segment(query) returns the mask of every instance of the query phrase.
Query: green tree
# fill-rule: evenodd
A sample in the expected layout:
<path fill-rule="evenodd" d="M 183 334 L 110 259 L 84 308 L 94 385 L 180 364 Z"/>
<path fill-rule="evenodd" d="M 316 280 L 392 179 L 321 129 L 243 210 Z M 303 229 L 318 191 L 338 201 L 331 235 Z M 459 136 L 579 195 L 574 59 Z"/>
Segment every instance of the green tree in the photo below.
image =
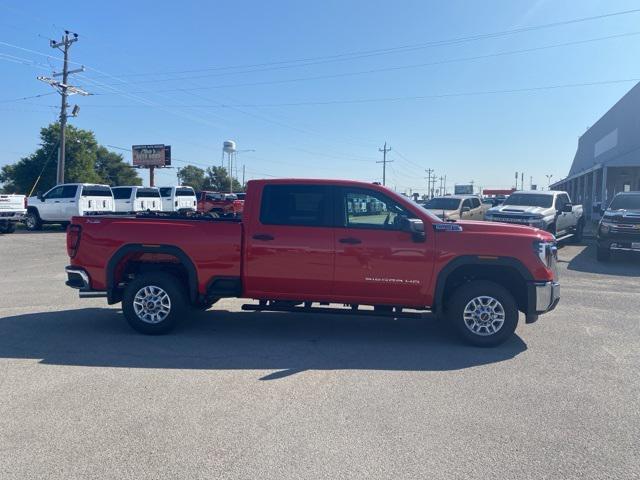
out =
<path fill-rule="evenodd" d="M 142 180 L 138 175 L 136 171 L 132 166 L 125 162 L 121 154 L 115 153 L 108 150 L 100 145 L 96 151 L 96 157 L 95 166 L 96 172 L 100 175 L 102 182 L 111 186 L 124 185 L 142 185 Z"/>
<path fill-rule="evenodd" d="M 207 176 L 204 189 L 222 192 L 229 192 L 231 180 L 227 171 L 224 167 L 217 167 L 215 166 L 207 168 L 206 172 Z M 243 191 L 243 189 L 239 182 L 234 177 L 233 182 L 233 191 L 238 192 Z"/>
<path fill-rule="evenodd" d="M 112 185 L 125 184 L 141 184 L 135 170 L 125 163 L 120 155 L 114 154 L 98 144 L 93 132 L 76 128 L 70 125 L 66 130 L 65 181 L 70 182 L 105 183 Z M 36 191 L 45 191 L 56 184 L 56 171 L 58 152 L 59 124 L 54 123 L 42 128 L 40 133 L 41 145 L 35 152 L 13 164 L 3 166 L 0 172 L 0 183 L 4 183 L 4 190 L 10 192 L 29 193 L 37 181 Z"/>
<path fill-rule="evenodd" d="M 180 184 L 189 186 L 193 187 L 196 191 L 200 191 L 205 189 L 205 185 L 207 181 L 205 174 L 205 170 L 195 166 L 191 165 L 186 166 L 178 169 L 177 174 L 178 179 Z"/>

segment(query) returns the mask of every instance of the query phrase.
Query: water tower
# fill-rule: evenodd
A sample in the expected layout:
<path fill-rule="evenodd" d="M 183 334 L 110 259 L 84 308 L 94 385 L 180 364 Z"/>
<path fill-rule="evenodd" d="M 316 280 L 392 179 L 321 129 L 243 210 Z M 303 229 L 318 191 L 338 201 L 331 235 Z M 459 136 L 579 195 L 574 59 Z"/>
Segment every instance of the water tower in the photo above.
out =
<path fill-rule="evenodd" d="M 224 166 L 225 154 L 227 158 L 228 174 L 230 179 L 230 183 L 229 192 L 233 194 L 233 163 L 235 158 L 236 152 L 236 144 L 233 140 L 228 140 L 223 142 L 222 159 L 223 166 Z"/>

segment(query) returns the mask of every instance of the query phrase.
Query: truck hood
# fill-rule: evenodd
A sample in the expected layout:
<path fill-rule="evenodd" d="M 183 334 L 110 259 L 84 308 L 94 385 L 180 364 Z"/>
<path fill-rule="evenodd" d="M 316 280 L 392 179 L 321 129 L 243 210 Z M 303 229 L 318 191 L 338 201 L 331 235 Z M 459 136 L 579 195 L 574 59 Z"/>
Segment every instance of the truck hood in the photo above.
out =
<path fill-rule="evenodd" d="M 503 205 L 495 207 L 488 210 L 486 214 L 499 214 L 519 216 L 524 216 L 547 215 L 554 210 L 551 208 L 540 207 L 530 206 Z"/>
<path fill-rule="evenodd" d="M 620 222 L 631 223 L 635 224 L 640 222 L 640 210 L 630 209 L 628 210 L 623 209 L 619 210 L 606 210 L 603 216 L 603 219 L 615 221 Z"/>
<path fill-rule="evenodd" d="M 555 237 L 550 233 L 543 230 L 522 225 L 511 224 L 479 221 L 464 220 L 455 222 L 455 225 L 460 225 L 464 231 L 479 233 L 483 233 L 495 235 L 516 236 L 529 236 L 532 238 L 547 241 L 554 241 Z"/>

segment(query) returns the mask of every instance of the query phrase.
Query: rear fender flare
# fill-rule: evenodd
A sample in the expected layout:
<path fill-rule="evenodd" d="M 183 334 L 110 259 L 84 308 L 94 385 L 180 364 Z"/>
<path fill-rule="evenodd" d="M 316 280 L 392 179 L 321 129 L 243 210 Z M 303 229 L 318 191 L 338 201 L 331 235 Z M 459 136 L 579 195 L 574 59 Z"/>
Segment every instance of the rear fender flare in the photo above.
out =
<path fill-rule="evenodd" d="M 188 255 L 178 247 L 167 245 L 154 246 L 142 244 L 128 244 L 119 248 L 112 256 L 107 263 L 106 274 L 107 298 L 109 304 L 117 303 L 118 299 L 116 294 L 117 286 L 115 283 L 115 270 L 124 257 L 132 253 L 156 253 L 172 255 L 179 259 L 180 263 L 185 267 L 188 275 L 188 286 L 190 301 L 195 302 L 198 296 L 198 284 L 197 271 L 194 264 Z"/>

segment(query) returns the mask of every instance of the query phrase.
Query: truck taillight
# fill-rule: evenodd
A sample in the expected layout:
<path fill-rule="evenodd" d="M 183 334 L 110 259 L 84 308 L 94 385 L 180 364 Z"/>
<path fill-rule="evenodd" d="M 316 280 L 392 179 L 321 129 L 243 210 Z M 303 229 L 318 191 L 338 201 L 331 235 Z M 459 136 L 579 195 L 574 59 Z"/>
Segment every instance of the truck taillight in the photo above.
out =
<path fill-rule="evenodd" d="M 23 208 L 26 209 L 27 209 L 28 203 L 26 195 L 23 199 Z"/>
<path fill-rule="evenodd" d="M 68 254 L 70 258 L 74 258 L 77 253 L 80 241 L 81 233 L 81 227 L 78 225 L 70 225 L 67 232 L 67 248 Z"/>

